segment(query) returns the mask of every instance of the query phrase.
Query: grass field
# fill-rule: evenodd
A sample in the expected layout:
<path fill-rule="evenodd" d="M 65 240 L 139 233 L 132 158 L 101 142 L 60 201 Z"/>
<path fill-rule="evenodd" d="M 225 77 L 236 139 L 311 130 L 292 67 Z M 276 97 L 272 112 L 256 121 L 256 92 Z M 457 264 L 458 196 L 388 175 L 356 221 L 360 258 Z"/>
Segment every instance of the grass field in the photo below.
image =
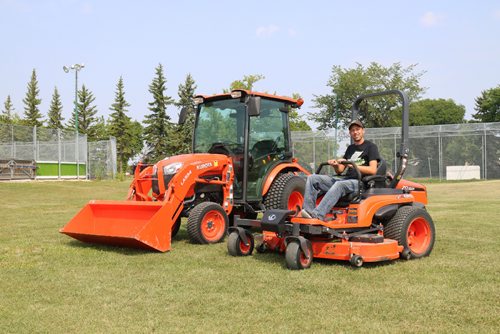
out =
<path fill-rule="evenodd" d="M 500 181 L 492 181 L 457 183 L 432 183 L 428 185 L 430 201 L 428 209 L 436 224 L 437 237 L 434 250 L 429 258 L 411 261 L 397 261 L 354 269 L 348 263 L 316 260 L 308 271 L 291 271 L 286 269 L 283 256 L 276 254 L 256 254 L 251 257 L 235 258 L 228 255 L 225 243 L 207 246 L 190 244 L 183 225 L 170 253 L 163 253 L 83 244 L 57 232 L 89 199 L 123 199 L 126 193 L 128 182 L 60 182 L 0 183 L 0 333 L 116 333 L 184 332 L 189 333 L 269 333 L 405 332 L 439 332 L 443 333 L 472 332 L 500 332 Z"/>

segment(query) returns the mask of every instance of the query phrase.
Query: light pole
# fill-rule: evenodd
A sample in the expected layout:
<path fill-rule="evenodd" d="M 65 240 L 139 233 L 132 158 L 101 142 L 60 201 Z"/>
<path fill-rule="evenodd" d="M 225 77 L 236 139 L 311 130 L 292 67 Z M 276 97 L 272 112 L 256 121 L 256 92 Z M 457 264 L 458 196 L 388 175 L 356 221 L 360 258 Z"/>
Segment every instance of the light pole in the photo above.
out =
<path fill-rule="evenodd" d="M 75 64 L 68 67 L 69 66 L 63 66 L 63 70 L 67 73 L 69 73 L 72 69 L 75 73 L 75 97 L 74 101 L 75 121 L 75 129 L 78 137 L 78 104 L 77 106 L 78 100 L 78 72 L 86 66 L 82 63 L 83 64 Z"/>
<path fill-rule="evenodd" d="M 83 64 L 75 64 L 68 67 L 69 66 L 63 66 L 63 70 L 67 73 L 69 73 L 72 69 L 75 73 L 75 94 L 74 105 L 75 119 L 76 141 L 75 140 L 76 146 L 76 154 L 77 172 L 76 170 L 78 180 L 80 178 L 79 167 L 79 137 L 78 110 L 78 72 L 86 66 L 82 63 Z"/>

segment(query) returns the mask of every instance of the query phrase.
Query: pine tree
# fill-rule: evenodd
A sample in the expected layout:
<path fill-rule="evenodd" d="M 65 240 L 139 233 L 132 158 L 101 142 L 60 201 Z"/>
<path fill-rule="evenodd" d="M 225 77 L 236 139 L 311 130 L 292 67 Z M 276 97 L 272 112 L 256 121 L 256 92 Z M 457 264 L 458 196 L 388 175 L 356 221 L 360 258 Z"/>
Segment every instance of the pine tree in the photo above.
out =
<path fill-rule="evenodd" d="M 166 88 L 166 79 L 163 72 L 163 67 L 160 63 L 156 69 L 155 68 L 156 75 L 149 87 L 149 91 L 153 96 L 153 101 L 149 103 L 149 109 L 152 113 L 145 116 L 145 122 L 146 126 L 144 130 L 146 144 L 148 145 L 150 151 L 147 157 L 148 161 L 157 161 L 158 159 L 162 159 L 171 153 L 170 146 L 170 139 L 169 137 L 172 133 L 172 126 L 170 122 L 170 118 L 166 112 L 167 106 L 173 104 L 173 99 L 165 94 Z"/>
<path fill-rule="evenodd" d="M 177 154 L 187 153 L 191 152 L 192 141 L 195 119 L 195 108 L 193 102 L 193 97 L 197 87 L 194 80 L 189 73 L 186 77 L 184 84 L 179 84 L 178 91 L 179 100 L 175 105 L 179 108 L 187 108 L 188 112 L 185 123 L 177 126 L 175 131 L 176 135 L 174 136 L 176 140 L 174 144 L 173 151 Z"/>
<path fill-rule="evenodd" d="M 35 126 L 39 127 L 43 125 L 42 115 L 41 114 L 38 107 L 41 103 L 41 99 L 38 98 L 39 93 L 37 77 L 35 69 L 33 69 L 30 82 L 28 83 L 26 97 L 22 100 L 25 105 L 25 109 L 24 113 L 25 117 L 23 121 L 24 125 Z"/>
<path fill-rule="evenodd" d="M 4 123 L 9 124 L 15 123 L 18 119 L 18 117 L 14 110 L 14 107 L 12 103 L 10 95 L 8 95 L 4 103 L 4 107 L 0 115 L 0 123 Z"/>
<path fill-rule="evenodd" d="M 47 126 L 50 128 L 57 129 L 61 129 L 63 126 L 62 122 L 64 119 L 62 116 L 62 105 L 58 91 L 56 86 L 54 89 L 51 102 L 49 109 L 48 115 Z"/>
<path fill-rule="evenodd" d="M 115 101 L 109 109 L 114 112 L 110 115 L 109 128 L 109 133 L 116 138 L 116 145 L 119 174 L 124 172 L 124 165 L 126 166 L 128 159 L 132 156 L 133 152 L 132 146 L 130 145 L 133 138 L 132 136 L 131 119 L 126 115 L 127 109 L 130 105 L 125 99 L 124 86 L 122 77 L 120 77 L 116 86 Z"/>
<path fill-rule="evenodd" d="M 98 120 L 96 116 L 97 112 L 97 106 L 92 105 L 95 99 L 92 92 L 85 87 L 85 85 L 82 85 L 82 89 L 78 91 L 78 101 L 77 105 L 78 113 L 78 132 L 81 134 L 86 134 L 89 141 L 96 139 L 97 131 L 96 127 Z M 72 116 L 68 123 L 68 129 L 75 129 L 75 111 L 73 111 Z"/>

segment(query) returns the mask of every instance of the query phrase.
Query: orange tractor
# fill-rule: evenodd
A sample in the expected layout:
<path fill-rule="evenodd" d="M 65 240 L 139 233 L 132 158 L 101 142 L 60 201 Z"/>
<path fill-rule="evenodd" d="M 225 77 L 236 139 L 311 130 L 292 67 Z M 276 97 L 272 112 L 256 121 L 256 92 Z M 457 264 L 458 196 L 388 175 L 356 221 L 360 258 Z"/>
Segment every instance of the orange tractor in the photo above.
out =
<path fill-rule="evenodd" d="M 433 248 L 435 237 L 435 228 L 432 219 L 426 210 L 427 195 L 425 186 L 402 179 L 408 160 L 408 137 L 409 121 L 408 98 L 403 92 L 394 90 L 365 95 L 357 98 L 353 105 L 353 119 L 355 119 L 361 102 L 369 98 L 385 95 L 397 94 L 403 101 L 402 136 L 399 154 L 399 166 L 394 177 L 386 174 L 384 161 L 380 164 L 376 175 L 362 177 L 355 163 L 348 161 L 344 163 L 357 171 L 359 184 L 359 192 L 340 199 L 325 220 L 299 218 L 297 214 L 298 210 L 289 210 L 271 209 L 265 211 L 261 220 L 247 219 L 240 217 L 235 217 L 235 224 L 231 227 L 227 245 L 229 254 L 236 256 L 250 255 L 254 248 L 254 237 L 251 230 L 262 232 L 263 242 L 257 246 L 257 251 L 262 252 L 268 250 L 284 252 L 287 266 L 291 269 L 304 269 L 310 267 L 313 258 L 319 258 L 350 261 L 353 266 L 360 267 L 365 262 L 377 262 L 401 258 L 405 259 L 418 258 L 429 255 Z M 322 163 L 316 173 L 319 174 L 328 163 Z"/>
<path fill-rule="evenodd" d="M 194 243 L 216 243 L 223 239 L 234 216 L 254 218 L 265 209 L 293 209 L 302 204 L 305 179 L 298 174 L 309 173 L 292 157 L 288 113 L 293 108 L 299 108 L 304 101 L 289 98 L 243 90 L 235 90 L 230 93 L 210 96 L 196 96 L 194 100 L 196 107 L 196 117 L 193 141 L 193 153 L 168 157 L 152 165 L 138 165 L 126 201 L 90 201 L 60 232 L 84 242 L 99 243 L 152 249 L 164 252 L 170 250 L 172 237 L 176 234 L 181 223 L 181 217 L 187 217 L 187 233 Z M 185 121 L 187 110 L 183 109 L 179 118 L 180 123 Z"/>

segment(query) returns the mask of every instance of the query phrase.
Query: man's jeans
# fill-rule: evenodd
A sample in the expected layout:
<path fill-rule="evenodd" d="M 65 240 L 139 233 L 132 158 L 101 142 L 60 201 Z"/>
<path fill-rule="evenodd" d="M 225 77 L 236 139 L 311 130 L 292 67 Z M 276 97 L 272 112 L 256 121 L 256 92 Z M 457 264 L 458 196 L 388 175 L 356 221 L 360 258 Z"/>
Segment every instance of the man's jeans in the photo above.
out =
<path fill-rule="evenodd" d="M 303 208 L 313 216 L 319 219 L 324 220 L 327 213 L 331 210 L 341 197 L 354 192 L 357 192 L 359 188 L 358 180 L 354 179 L 349 179 L 333 178 L 330 176 L 324 175 L 312 174 L 307 178 L 304 196 Z M 318 206 L 316 208 L 316 199 L 321 194 L 325 194 Z"/>

